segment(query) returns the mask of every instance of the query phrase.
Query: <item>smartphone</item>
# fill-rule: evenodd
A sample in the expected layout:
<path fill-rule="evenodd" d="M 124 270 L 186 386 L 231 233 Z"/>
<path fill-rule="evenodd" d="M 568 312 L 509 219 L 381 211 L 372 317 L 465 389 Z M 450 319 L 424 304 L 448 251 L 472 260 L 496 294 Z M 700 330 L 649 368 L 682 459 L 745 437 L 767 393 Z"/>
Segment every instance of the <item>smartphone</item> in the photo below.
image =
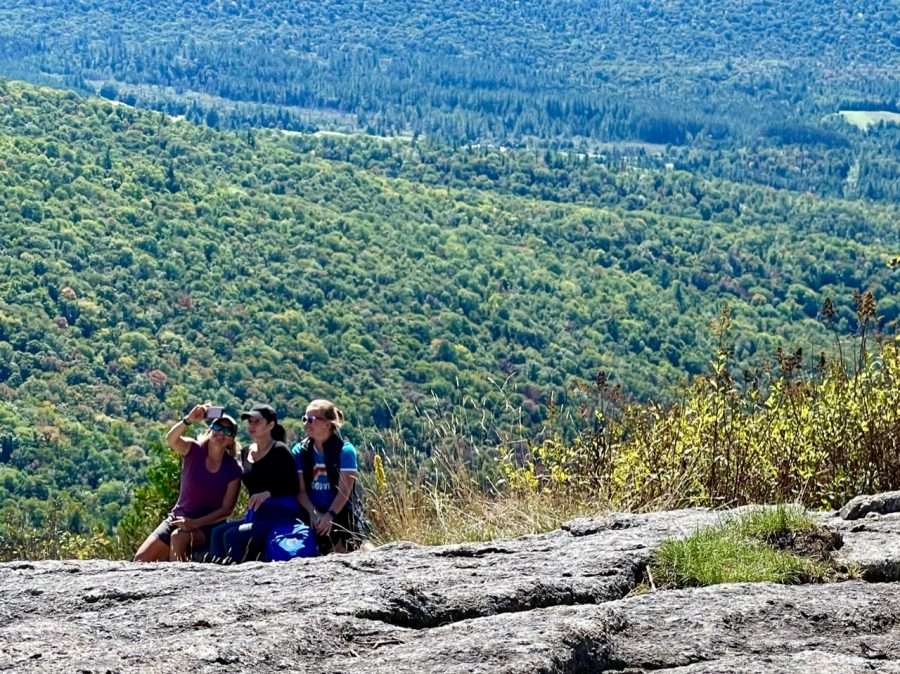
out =
<path fill-rule="evenodd" d="M 213 420 L 218 418 L 222 416 L 224 409 L 222 406 L 209 406 L 206 411 L 205 417 L 209 420 Z"/>

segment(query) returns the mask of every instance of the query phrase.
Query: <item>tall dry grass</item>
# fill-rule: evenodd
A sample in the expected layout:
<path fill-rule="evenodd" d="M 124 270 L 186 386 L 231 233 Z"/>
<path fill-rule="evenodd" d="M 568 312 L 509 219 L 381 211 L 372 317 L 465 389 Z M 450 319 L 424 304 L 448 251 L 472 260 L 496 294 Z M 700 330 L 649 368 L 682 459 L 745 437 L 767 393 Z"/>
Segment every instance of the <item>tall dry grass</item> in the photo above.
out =
<path fill-rule="evenodd" d="M 401 539 L 427 543 L 480 540 L 546 531 L 576 516 L 597 514 L 607 510 L 651 510 L 695 506 L 728 507 L 752 503 L 797 503 L 814 508 L 835 508 L 859 494 L 900 488 L 900 341 L 873 333 L 877 311 L 871 292 L 856 295 L 859 331 L 852 339 L 837 338 L 832 359 L 778 349 L 769 363 L 754 371 L 739 371 L 732 358 L 730 315 L 724 311 L 715 327 L 720 345 L 705 376 L 697 377 L 672 404 L 632 402 L 602 374 L 581 391 L 580 415 L 553 408 L 542 439 L 532 442 L 524 425 L 488 439 L 471 429 L 484 428 L 486 412 L 470 401 L 431 421 L 430 456 L 389 437 L 381 446 L 381 477 L 366 476 L 368 504 L 379 542 Z M 826 302 L 821 317 L 828 322 L 830 302 Z M 573 419 L 579 420 L 575 434 L 567 433 Z"/>
<path fill-rule="evenodd" d="M 403 439 L 403 419 L 397 419 L 394 427 L 381 436 L 372 471 L 362 474 L 367 513 L 372 523 L 374 543 L 402 540 L 425 544 L 438 544 L 492 540 L 542 532 L 554 529 L 573 517 L 599 512 L 603 505 L 571 498 L 569 493 L 554 493 L 541 489 L 521 489 L 509 484 L 508 453 L 525 451 L 529 431 L 521 422 L 501 427 L 483 405 L 464 396 L 458 405 L 443 407 L 443 413 L 422 412 L 425 423 L 419 425 L 424 438 L 422 445 L 411 445 Z"/>

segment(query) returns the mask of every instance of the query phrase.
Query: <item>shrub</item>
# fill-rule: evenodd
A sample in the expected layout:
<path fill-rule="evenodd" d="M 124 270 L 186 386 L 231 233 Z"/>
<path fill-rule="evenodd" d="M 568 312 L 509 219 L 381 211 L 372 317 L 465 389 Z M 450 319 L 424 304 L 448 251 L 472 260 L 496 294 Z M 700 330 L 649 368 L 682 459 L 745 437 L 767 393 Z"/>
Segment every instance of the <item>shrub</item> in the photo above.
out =
<path fill-rule="evenodd" d="M 115 543 L 115 557 L 130 558 L 149 533 L 156 527 L 175 503 L 179 492 L 180 478 L 180 459 L 175 453 L 159 444 L 150 448 L 151 464 L 147 474 L 147 482 L 135 489 L 134 496 L 119 523 Z"/>
<path fill-rule="evenodd" d="M 856 494 L 900 489 L 900 342 L 884 342 L 870 349 L 863 329 L 855 365 L 850 369 L 841 357 L 829 362 L 822 356 L 804 370 L 802 350 L 790 354 L 777 350 L 773 366 L 764 372 L 744 372 L 740 382 L 732 373 L 731 348 L 723 344 L 707 375 L 696 377 L 674 404 L 617 402 L 603 377 L 592 392 L 595 401 L 579 435 L 568 442 L 558 433 L 522 452 L 506 452 L 502 468 L 508 483 L 517 488 L 570 492 L 574 498 L 629 509 L 694 506 L 732 506 L 753 503 L 797 501 L 812 507 L 837 507 Z"/>
<path fill-rule="evenodd" d="M 47 517 L 40 528 L 36 528 L 26 512 L 19 509 L 5 509 L 0 518 L 0 561 L 6 561 L 22 559 L 79 559 L 108 558 L 116 555 L 114 541 L 101 529 L 90 533 L 75 533 L 68 530 L 69 523 L 66 516 L 66 504 L 59 500 L 53 500 L 47 510 Z"/>

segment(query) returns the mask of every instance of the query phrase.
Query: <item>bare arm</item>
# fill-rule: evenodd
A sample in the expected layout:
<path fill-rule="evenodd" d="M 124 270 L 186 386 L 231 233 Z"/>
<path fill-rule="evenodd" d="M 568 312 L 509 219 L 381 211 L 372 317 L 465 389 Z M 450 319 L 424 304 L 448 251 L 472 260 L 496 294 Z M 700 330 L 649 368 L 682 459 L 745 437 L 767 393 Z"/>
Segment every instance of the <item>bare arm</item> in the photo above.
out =
<path fill-rule="evenodd" d="M 190 530 L 202 527 L 207 525 L 219 523 L 227 518 L 233 512 L 240 489 L 241 483 L 240 478 L 236 478 L 229 482 L 220 507 L 214 511 L 202 517 L 193 519 L 189 518 L 176 518 L 175 523 L 178 527 Z"/>
<path fill-rule="evenodd" d="M 186 420 L 190 423 L 199 421 L 205 417 L 206 409 L 206 405 L 196 405 L 185 417 L 174 424 L 169 430 L 166 436 L 166 445 L 181 456 L 185 456 L 190 450 L 192 439 L 181 435 L 182 431 L 186 429 L 189 424 L 184 422 Z"/>
<path fill-rule="evenodd" d="M 331 511 L 335 513 L 340 513 L 350 499 L 355 481 L 357 476 L 356 472 L 342 471 L 341 473 L 336 495 L 329 509 Z"/>
<path fill-rule="evenodd" d="M 342 471 L 340 477 L 336 495 L 327 513 L 323 514 L 314 525 L 317 532 L 323 536 L 329 534 L 334 517 L 333 513 L 338 514 L 346 505 L 350 498 L 355 480 L 357 475 L 356 471 Z"/>

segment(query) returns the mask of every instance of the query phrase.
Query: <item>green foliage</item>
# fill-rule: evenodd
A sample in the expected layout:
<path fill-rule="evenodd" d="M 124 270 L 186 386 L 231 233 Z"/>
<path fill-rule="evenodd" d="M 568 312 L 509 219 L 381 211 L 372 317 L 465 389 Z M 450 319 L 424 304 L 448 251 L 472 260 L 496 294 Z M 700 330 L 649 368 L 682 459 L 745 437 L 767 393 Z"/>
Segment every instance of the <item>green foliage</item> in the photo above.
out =
<path fill-rule="evenodd" d="M 115 544 L 109 535 L 101 529 L 90 532 L 78 532 L 77 510 L 73 511 L 70 504 L 58 498 L 47 503 L 46 518 L 36 526 L 25 511 L 17 509 L 3 509 L 0 513 L 0 561 L 24 559 L 85 559 L 108 558 L 115 555 Z"/>
<path fill-rule="evenodd" d="M 146 482 L 135 489 L 131 504 L 122 517 L 117 527 L 116 548 L 117 556 L 130 558 L 147 536 L 162 520 L 175 503 L 179 492 L 181 462 L 177 454 L 158 444 L 151 448 L 149 466 L 146 473 Z"/>
<path fill-rule="evenodd" d="M 896 386 L 900 372 L 900 349 L 895 341 L 886 341 L 871 351 L 866 349 L 864 329 L 859 340 L 861 350 L 851 374 L 843 361 L 822 358 L 803 373 L 801 352 L 786 356 L 779 348 L 774 369 L 745 373 L 741 383 L 732 376 L 731 348 L 723 346 L 708 375 L 696 378 L 677 401 L 670 404 L 622 402 L 614 409 L 617 392 L 599 380 L 592 392 L 597 405 L 589 410 L 590 425 L 571 441 L 553 436 L 534 446 L 523 458 L 508 453 L 501 464 L 509 482 L 518 487 L 571 491 L 574 496 L 633 508 L 736 505 L 750 503 L 797 501 L 815 507 L 838 507 L 855 495 L 900 488 L 900 389 Z"/>
<path fill-rule="evenodd" d="M 214 127 L 271 126 L 301 131 L 323 129 L 440 140 L 451 145 L 536 145 L 549 151 L 560 149 L 625 156 L 632 161 L 819 194 L 897 201 L 900 181 L 895 154 L 900 127 L 884 124 L 862 133 L 842 120 L 839 110 L 896 111 L 898 99 L 896 9 L 888 0 L 799 0 L 783 7 L 732 2 L 593 3 L 550 0 L 541 3 L 421 2 L 414 7 L 392 0 L 371 4 L 326 0 L 312 4 L 270 0 L 249 0 L 198 6 L 164 0 L 149 8 L 133 0 L 31 3 L 14 0 L 0 24 L 0 73 L 45 84 L 61 84 L 131 105 L 149 107 Z M 26 218 L 38 221 L 44 216 L 39 200 L 20 205 Z M 180 183 L 165 169 L 152 180 L 180 190 Z"/>
<path fill-rule="evenodd" d="M 724 583 L 749 582 L 770 582 L 792 584 L 822 581 L 831 577 L 832 573 L 826 564 L 803 558 L 789 552 L 774 549 L 764 542 L 760 534 L 776 535 L 785 532 L 805 531 L 814 527 L 812 521 L 797 508 L 779 507 L 771 512 L 755 511 L 713 527 L 704 528 L 684 538 L 665 541 L 659 548 L 650 567 L 653 580 L 659 587 L 699 587 Z"/>
<path fill-rule="evenodd" d="M 512 433 L 519 433 L 518 449 L 551 418 L 551 407 L 600 409 L 586 392 L 597 371 L 609 372 L 609 389 L 621 388 L 601 417 L 586 417 L 607 439 L 577 439 L 578 420 L 560 415 L 556 448 L 587 447 L 547 474 L 579 493 L 602 493 L 604 483 L 644 504 L 676 492 L 690 502 L 733 501 L 766 495 L 743 487 L 757 474 L 741 467 L 738 492 L 721 481 L 737 465 L 708 452 L 665 463 L 731 418 L 728 388 L 707 378 L 695 384 L 697 424 L 672 425 L 646 448 L 622 444 L 612 418 L 621 411 L 640 437 L 642 414 L 666 416 L 665 391 L 705 367 L 702 355 L 713 349 L 707 326 L 725 299 L 742 334 L 729 357 L 730 368 L 750 368 L 779 345 L 801 341 L 815 351 L 830 349 L 830 328 L 809 318 L 814 301 L 832 293 L 835 330 L 877 329 L 875 316 L 861 320 L 849 290 L 868 282 L 889 322 L 896 318 L 897 277 L 885 263 L 898 214 L 893 206 L 833 200 L 697 179 L 685 173 L 638 170 L 599 158 L 470 148 L 453 151 L 420 143 L 305 137 L 269 132 L 221 133 L 162 116 L 15 83 L 0 85 L 0 454 L 3 509 L 15 502 L 37 526 L 46 515 L 47 499 L 60 494 L 79 506 L 80 530 L 112 532 L 129 511 L 123 540 L 134 541 L 163 509 L 166 491 L 141 496 L 138 512 L 128 510 L 129 495 L 147 480 L 148 451 L 192 401 L 214 399 L 234 411 L 250 401 L 268 400 L 287 416 L 290 432 L 309 398 L 331 397 L 352 414 L 348 433 L 358 446 L 384 448 L 389 431 L 423 460 L 436 448 L 429 426 L 445 408 L 461 405 L 470 448 L 507 447 Z M 866 465 L 887 466 L 887 445 L 859 450 L 852 427 L 845 426 L 848 456 L 830 477 L 815 467 L 821 443 L 796 464 L 809 473 L 807 498 L 832 501 L 860 486 L 896 483 L 893 475 L 860 477 Z M 484 449 L 472 470 L 477 482 L 486 480 L 497 456 Z M 792 400 L 798 387 L 772 381 L 771 401 Z M 797 492 L 796 468 L 788 468 L 777 494 Z M 629 407 L 628 396 L 662 398 L 656 407 Z M 694 460 L 709 468 L 709 474 L 684 473 Z M 598 453 L 605 471 L 592 476 Z"/>

